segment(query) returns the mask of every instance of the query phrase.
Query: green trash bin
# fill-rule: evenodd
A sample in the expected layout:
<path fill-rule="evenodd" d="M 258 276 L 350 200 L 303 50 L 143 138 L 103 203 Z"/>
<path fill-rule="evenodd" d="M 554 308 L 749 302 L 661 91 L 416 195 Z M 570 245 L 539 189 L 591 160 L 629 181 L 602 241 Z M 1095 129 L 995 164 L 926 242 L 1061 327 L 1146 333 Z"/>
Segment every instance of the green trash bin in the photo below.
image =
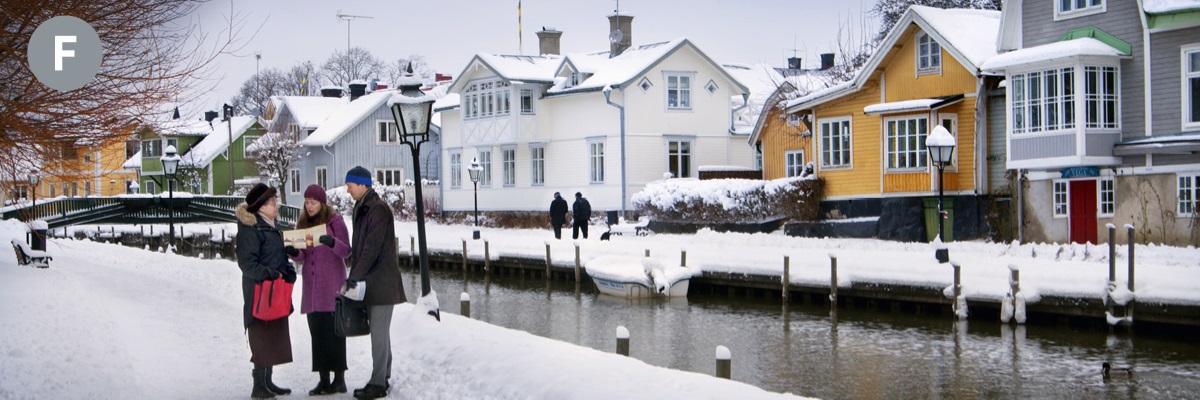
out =
<path fill-rule="evenodd" d="M 925 223 L 927 234 L 927 241 L 931 242 L 938 236 L 938 198 L 924 198 Z M 944 223 L 945 238 L 943 236 L 943 242 L 952 242 L 954 237 L 953 230 L 954 213 L 953 198 L 946 197 L 943 201 L 943 207 L 947 213 L 947 217 Z"/>

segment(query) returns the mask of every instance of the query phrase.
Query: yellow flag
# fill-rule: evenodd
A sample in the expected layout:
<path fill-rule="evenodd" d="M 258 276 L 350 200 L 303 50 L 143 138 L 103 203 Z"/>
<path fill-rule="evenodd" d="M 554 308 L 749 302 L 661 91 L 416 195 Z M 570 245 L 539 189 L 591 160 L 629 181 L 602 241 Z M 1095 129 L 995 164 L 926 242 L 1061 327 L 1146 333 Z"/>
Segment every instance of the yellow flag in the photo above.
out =
<path fill-rule="evenodd" d="M 523 55 L 523 37 L 522 33 L 521 10 L 521 2 L 522 1 L 518 0 L 518 29 L 519 49 L 519 53 Z"/>

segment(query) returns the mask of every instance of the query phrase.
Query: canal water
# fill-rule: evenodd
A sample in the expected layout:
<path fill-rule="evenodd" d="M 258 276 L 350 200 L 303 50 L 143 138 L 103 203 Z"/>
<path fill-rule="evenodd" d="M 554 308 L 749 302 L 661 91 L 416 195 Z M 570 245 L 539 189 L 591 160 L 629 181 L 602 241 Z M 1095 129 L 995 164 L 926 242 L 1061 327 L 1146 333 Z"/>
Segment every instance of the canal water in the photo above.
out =
<path fill-rule="evenodd" d="M 574 282 L 548 282 L 539 277 L 493 276 L 434 270 L 431 274 L 431 286 L 437 291 L 443 312 L 458 313 L 460 295 L 464 290 L 472 296 L 471 317 L 488 323 L 614 353 L 616 327 L 625 326 L 630 332 L 630 356 L 652 365 L 712 375 L 715 370 L 715 347 L 722 344 L 732 352 L 732 379 L 773 391 L 829 399 L 924 398 L 1106 398 L 1117 399 L 1200 398 L 1200 339 L 1164 332 L 1110 334 L 1104 328 L 1060 326 L 1012 326 L 986 321 L 954 322 L 951 315 L 935 316 L 904 311 L 882 312 L 843 306 L 833 315 L 827 306 L 784 305 L 772 300 L 690 295 L 687 299 L 657 299 L 629 300 L 600 295 L 589 282 L 577 290 Z M 420 293 L 419 275 L 413 270 L 405 269 L 405 286 L 410 298 Z M 1133 367 L 1132 377 L 1121 370 L 1105 381 L 1099 371 L 1106 360 L 1118 368 Z"/>

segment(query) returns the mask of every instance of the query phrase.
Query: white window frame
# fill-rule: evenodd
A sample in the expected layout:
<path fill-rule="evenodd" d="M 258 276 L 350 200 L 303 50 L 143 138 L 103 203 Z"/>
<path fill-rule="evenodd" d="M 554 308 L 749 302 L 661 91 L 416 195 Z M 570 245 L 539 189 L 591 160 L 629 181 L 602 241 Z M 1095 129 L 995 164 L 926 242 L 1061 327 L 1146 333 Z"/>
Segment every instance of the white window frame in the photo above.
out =
<path fill-rule="evenodd" d="M 695 153 L 694 150 L 695 145 L 694 140 L 679 138 L 671 138 L 667 140 L 667 171 L 672 173 L 675 178 L 692 178 L 691 172 L 694 166 L 693 157 Z M 671 144 L 679 144 L 674 152 L 671 148 Z M 675 157 L 675 161 L 671 162 L 673 157 Z M 685 144 L 688 149 L 684 150 Z M 683 167 L 686 163 L 686 169 Z"/>
<path fill-rule="evenodd" d="M 1200 88 L 1193 92 L 1190 83 L 1193 80 L 1200 81 L 1200 60 L 1197 60 L 1197 64 L 1194 71 L 1191 71 L 1190 58 L 1192 56 L 1200 57 L 1200 43 L 1181 47 L 1181 116 L 1182 130 L 1187 131 L 1200 129 L 1200 115 L 1196 115 L 1196 119 L 1191 119 L 1191 111 L 1200 106 Z"/>
<path fill-rule="evenodd" d="M 1115 181 L 1113 177 L 1103 177 L 1097 180 L 1097 209 L 1098 217 L 1105 218 L 1110 218 L 1114 216 L 1116 204 L 1115 189 Z M 1107 213 L 1105 208 L 1108 208 Z"/>
<path fill-rule="evenodd" d="M 157 190 L 157 183 L 153 180 L 144 180 L 142 187 L 143 188 L 142 193 L 149 194 L 154 194 L 158 193 Z M 64 196 L 67 196 L 68 191 L 65 182 L 63 190 Z"/>
<path fill-rule="evenodd" d="M 315 183 L 323 189 L 328 189 L 328 168 L 325 166 L 319 166 L 315 168 L 314 174 L 315 178 Z"/>
<path fill-rule="evenodd" d="M 448 151 L 450 163 L 450 184 L 452 189 L 458 189 L 462 188 L 463 179 L 462 172 L 463 167 L 462 162 L 462 154 L 461 149 L 453 149 Z"/>
<path fill-rule="evenodd" d="M 1068 180 L 1052 180 L 1052 214 L 1054 219 L 1068 218 L 1070 214 L 1070 193 Z"/>
<path fill-rule="evenodd" d="M 375 125 L 375 136 L 377 144 L 390 145 L 400 144 L 399 133 L 394 121 L 381 119 L 377 119 Z M 386 128 L 386 132 L 382 131 Z"/>
<path fill-rule="evenodd" d="M 1198 211 L 1197 204 L 1200 203 L 1200 172 L 1188 172 L 1186 173 L 1177 173 L 1176 185 L 1177 183 L 1176 213 L 1177 217 L 1194 217 Z"/>
<path fill-rule="evenodd" d="M 505 187 L 514 187 L 516 184 L 516 148 L 513 146 L 506 146 L 501 148 L 502 160 L 502 185 Z"/>
<path fill-rule="evenodd" d="M 786 114 L 786 125 L 790 127 L 795 127 L 800 125 L 801 120 L 799 115 L 794 113 Z"/>
<path fill-rule="evenodd" d="M 374 185 L 389 186 L 403 186 L 405 179 L 403 168 L 389 167 L 384 168 L 376 167 L 375 170 L 375 178 Z"/>
<path fill-rule="evenodd" d="M 162 139 L 149 139 L 142 141 L 142 157 L 145 158 L 161 157 L 164 148 L 162 145 Z"/>
<path fill-rule="evenodd" d="M 797 150 L 787 151 L 784 153 L 785 161 L 785 176 L 789 178 L 799 176 L 803 173 L 805 166 L 805 157 L 804 150 Z"/>
<path fill-rule="evenodd" d="M 1121 68 L 1114 62 L 1091 60 L 1085 63 L 1081 61 L 1022 71 L 1017 71 L 1008 75 L 1007 117 L 1010 132 L 1014 135 L 1052 135 L 1067 132 L 1076 132 L 1082 126 L 1085 132 L 1121 132 Z M 1098 93 L 1089 93 L 1088 82 L 1096 78 Z M 1105 83 L 1104 75 L 1112 73 L 1112 86 Z M 1112 116 L 1112 121 L 1106 121 L 1106 116 Z M 1053 80 L 1054 86 L 1046 85 Z"/>
<path fill-rule="evenodd" d="M 664 71 L 664 81 L 666 82 L 664 90 L 664 104 L 667 111 L 691 111 L 693 108 L 693 102 L 694 98 L 690 95 L 694 88 L 695 72 L 673 71 Z M 676 98 L 681 99 L 675 106 L 671 104 L 672 91 L 676 92 Z M 672 85 L 672 78 L 677 82 Z"/>
<path fill-rule="evenodd" d="M 853 121 L 851 116 L 842 116 L 843 117 L 820 118 L 818 128 L 820 136 L 821 160 L 821 169 L 853 169 Z M 830 135 L 828 128 L 838 126 L 837 135 Z M 836 164 L 832 159 L 835 154 L 839 156 Z"/>
<path fill-rule="evenodd" d="M 1052 0 L 1054 4 L 1054 21 L 1069 19 L 1106 12 L 1107 0 Z M 1068 3 L 1071 9 L 1064 9 L 1064 3 Z M 1083 3 L 1081 8 L 1079 3 Z"/>
<path fill-rule="evenodd" d="M 490 188 L 492 185 L 492 152 L 491 148 L 480 148 L 477 152 L 477 159 L 483 169 L 480 175 L 479 186 L 485 188 Z"/>
<path fill-rule="evenodd" d="M 247 136 L 243 136 L 243 159 L 250 158 L 249 153 L 246 149 L 251 146 L 253 142 L 260 138 L 260 136 L 245 135 Z"/>
<path fill-rule="evenodd" d="M 648 92 L 654 85 L 653 84 L 648 78 L 649 77 L 643 77 L 643 79 L 639 81 L 638 87 L 644 92 Z"/>
<path fill-rule="evenodd" d="M 300 183 L 300 169 L 293 168 L 288 170 L 289 186 L 290 184 L 289 191 L 290 194 L 301 194 Z"/>
<path fill-rule="evenodd" d="M 531 171 L 531 186 L 543 186 L 545 183 L 545 148 L 544 144 L 531 144 L 530 147 Z"/>
<path fill-rule="evenodd" d="M 536 115 L 536 103 L 533 89 L 521 89 L 521 108 L 520 112 L 524 115 Z"/>
<path fill-rule="evenodd" d="M 1120 129 L 1121 114 L 1120 101 L 1120 72 L 1118 66 L 1085 65 L 1083 77 L 1083 99 L 1085 128 L 1090 129 L 1116 130 Z M 1097 75 L 1097 93 L 1088 93 L 1089 88 L 1087 84 L 1094 70 Z M 1096 108 L 1096 122 L 1091 121 L 1088 113 L 1089 107 L 1094 104 Z M 1112 76 L 1112 85 L 1107 85 L 1103 76 L 1111 72 Z M 1104 106 L 1111 103 L 1111 110 Z M 1106 121 L 1110 115 L 1112 122 Z"/>
<path fill-rule="evenodd" d="M 932 36 L 925 32 L 922 32 L 917 36 L 915 49 L 916 53 L 916 72 L 917 76 L 931 74 L 941 74 L 942 69 L 941 46 Z M 922 62 L 927 64 L 922 68 Z"/>
<path fill-rule="evenodd" d="M 948 120 L 952 121 L 953 127 L 946 128 L 955 139 L 955 143 L 963 143 L 959 136 L 959 132 L 958 115 L 955 113 L 937 113 L 937 123 L 932 126 L 943 125 L 941 126 L 945 127 L 944 123 Z M 961 147 L 956 146 L 952 155 L 951 164 L 946 167 L 946 171 L 957 171 L 958 163 Z"/>
<path fill-rule="evenodd" d="M 720 89 L 719 85 L 716 84 L 714 80 L 710 79 L 706 84 L 704 88 L 710 95 L 715 94 L 716 91 Z"/>
<path fill-rule="evenodd" d="M 930 163 L 925 142 L 931 129 L 927 115 L 910 115 L 884 118 L 885 168 L 886 172 L 907 172 L 928 171 Z"/>
<path fill-rule="evenodd" d="M 587 139 L 587 151 L 589 163 L 589 184 L 603 184 L 605 179 L 604 172 L 604 159 L 605 143 L 604 138 Z"/>

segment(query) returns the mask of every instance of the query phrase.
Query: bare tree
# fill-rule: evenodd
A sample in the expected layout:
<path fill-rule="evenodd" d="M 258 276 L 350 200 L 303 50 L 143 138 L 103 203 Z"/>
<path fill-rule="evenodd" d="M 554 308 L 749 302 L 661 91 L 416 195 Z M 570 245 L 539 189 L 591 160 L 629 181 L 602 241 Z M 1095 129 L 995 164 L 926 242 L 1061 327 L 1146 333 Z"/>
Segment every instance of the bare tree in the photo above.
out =
<path fill-rule="evenodd" d="M 412 63 L 413 73 L 424 82 L 432 82 L 435 78 L 435 72 L 428 65 L 424 57 L 425 56 L 413 54 L 406 58 L 400 58 L 394 61 L 391 65 L 387 67 L 386 75 L 389 85 L 399 81 L 407 72 L 408 65 Z"/>
<path fill-rule="evenodd" d="M 320 74 L 327 84 L 346 87 L 352 80 L 367 79 L 378 75 L 383 69 L 383 63 L 366 49 L 359 47 L 352 47 L 347 52 L 336 51 L 322 64 Z"/>
<path fill-rule="evenodd" d="M 281 93 L 286 84 L 287 76 L 281 70 L 272 68 L 262 71 L 243 82 L 238 94 L 234 96 L 231 103 L 235 109 L 235 115 L 250 115 L 263 116 L 265 102 L 272 96 L 279 95 L 290 95 L 290 93 Z"/>
<path fill-rule="evenodd" d="M 878 0 L 872 8 L 871 13 L 880 17 L 880 27 L 875 37 L 876 41 L 882 40 L 899 20 L 904 13 L 913 5 L 919 5 L 945 9 L 958 8 L 997 10 L 1001 9 L 1002 0 Z"/>
<path fill-rule="evenodd" d="M 276 189 L 283 194 L 289 179 L 287 172 L 294 163 L 309 155 L 307 149 L 299 143 L 299 138 L 290 134 L 282 132 L 270 132 L 256 140 L 246 149 L 251 154 L 250 158 L 254 159 L 259 169 L 260 175 L 276 179 L 281 185 Z M 286 204 L 286 196 L 281 196 L 281 200 Z"/>
<path fill-rule="evenodd" d="M 170 116 L 163 104 L 186 102 L 206 92 L 216 83 L 213 77 L 216 56 L 241 50 L 242 42 L 238 39 L 245 21 L 231 12 L 223 27 L 214 33 L 189 18 L 203 0 L 98 0 L 83 2 L 69 2 L 53 0 L 5 1 L 0 12 L 0 147 L 15 150 L 1 162 L 39 165 L 63 159 L 60 143 L 72 143 L 80 139 L 98 142 L 127 135 L 135 124 L 144 124 Z M 94 80 L 81 88 L 61 93 L 38 82 L 27 63 L 28 42 L 34 30 L 45 20 L 62 15 L 78 17 L 94 28 L 104 44 L 100 69 Z"/>
<path fill-rule="evenodd" d="M 316 71 L 311 61 L 304 61 L 292 67 L 286 74 L 287 78 L 283 88 L 283 93 L 302 96 L 311 96 L 317 94 L 315 88 L 319 86 L 316 83 L 317 78 Z"/>

